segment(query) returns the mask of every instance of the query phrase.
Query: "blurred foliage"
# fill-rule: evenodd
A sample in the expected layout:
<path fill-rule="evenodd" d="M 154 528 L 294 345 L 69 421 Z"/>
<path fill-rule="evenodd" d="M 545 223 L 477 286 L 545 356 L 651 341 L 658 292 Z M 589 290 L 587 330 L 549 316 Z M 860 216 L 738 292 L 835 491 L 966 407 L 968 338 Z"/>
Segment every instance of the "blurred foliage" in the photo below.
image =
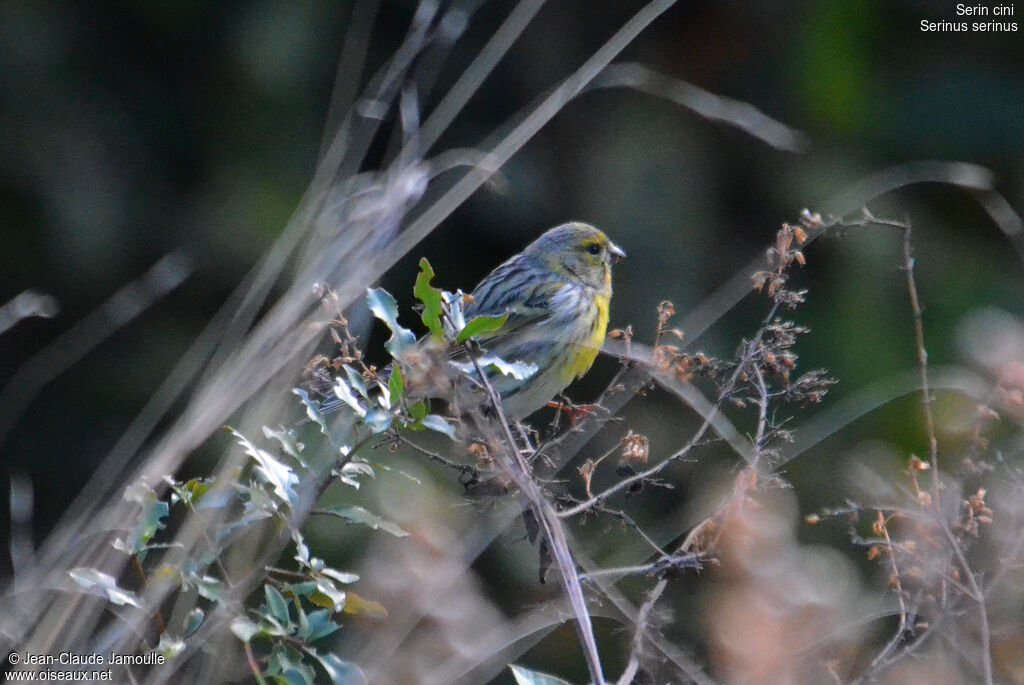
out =
<path fill-rule="evenodd" d="M 305 188 L 318 157 L 351 2 L 193 2 L 6 0 L 0 4 L 0 110 L 5 129 L 0 141 L 0 303 L 29 288 L 53 294 L 62 306 L 57 318 L 26 321 L 0 338 L 0 384 L 9 379 L 21 364 L 167 252 L 181 246 L 197 260 L 197 272 L 186 284 L 48 385 L 0 447 L 3 487 L 11 469 L 29 474 L 36 493 L 36 536 L 45 534 L 180 355 L 281 230 Z M 720 94 L 745 101 L 810 135 L 814 146 L 803 156 L 784 153 L 655 98 L 619 90 L 594 91 L 572 103 L 504 168 L 500 179 L 479 192 L 393 270 L 384 284 L 407 310 L 421 256 L 437 267 L 439 288 L 466 288 L 548 226 L 575 218 L 602 228 L 631 255 L 617 270 L 611 325 L 633 324 L 639 341 L 652 338 L 657 302 L 669 298 L 687 312 L 769 244 L 778 223 L 805 207 L 827 211 L 827 201 L 873 171 L 911 159 L 961 160 L 988 166 L 1011 205 L 1024 208 L 1024 43 L 1017 33 L 921 33 L 920 19 L 952 19 L 952 3 L 935 1 L 687 3 L 669 10 L 622 55 Z M 914 367 L 914 349 L 897 239 L 878 232 L 828 239 L 813 246 L 798 278 L 811 294 L 796 318 L 814 330 L 799 346 L 804 368 L 826 367 L 841 382 L 829 401 Z M 967 192 L 917 185 L 873 204 L 875 215 L 912 217 L 929 353 L 934 365 L 963 361 L 956 331 L 966 314 L 990 305 L 1024 317 L 1024 271 L 1003 237 Z M 440 144 L 470 147 L 586 59 L 639 3 L 608 0 L 561 0 L 547 4 Z M 867 453 L 896 464 L 909 452 L 926 452 L 916 401 L 906 398 L 880 408 L 787 466 L 804 511 L 841 499 L 851 461 Z M 383 0 L 371 38 L 365 74 L 342 74 L 341 84 L 363 82 L 396 48 L 415 4 L 407 0 Z M 444 92 L 514 4 L 497 0 L 481 5 L 440 77 L 437 92 Z M 674 444 L 675 432 L 662 428 L 679 413 L 655 393 L 626 412 L 656 446 Z M 712 354 L 729 355 L 761 311 L 744 303 L 696 345 Z M 609 379 L 615 364 L 604 361 L 571 391 L 576 399 L 590 399 Z M 714 479 L 703 469 L 680 489 L 655 498 L 709 497 L 700 486 Z M 509 565 L 501 548 L 481 558 L 478 567 Z M 820 540 L 843 534 L 818 530 L 798 533 Z M 558 663 L 558 656 L 539 654 L 531 663 Z M 541 592 L 523 577 L 524 596 Z"/>

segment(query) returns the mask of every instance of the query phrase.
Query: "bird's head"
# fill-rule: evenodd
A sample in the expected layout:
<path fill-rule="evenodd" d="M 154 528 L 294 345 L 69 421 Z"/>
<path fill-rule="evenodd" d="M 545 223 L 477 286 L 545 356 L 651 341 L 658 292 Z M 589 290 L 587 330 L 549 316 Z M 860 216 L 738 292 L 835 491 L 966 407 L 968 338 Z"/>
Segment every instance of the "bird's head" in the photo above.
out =
<path fill-rule="evenodd" d="M 570 222 L 548 230 L 526 248 L 525 252 L 543 262 L 553 270 L 571 279 L 582 281 L 585 285 L 600 290 L 610 290 L 611 266 L 626 256 L 624 251 L 609 240 L 604 233 L 590 225 L 579 222 Z"/>

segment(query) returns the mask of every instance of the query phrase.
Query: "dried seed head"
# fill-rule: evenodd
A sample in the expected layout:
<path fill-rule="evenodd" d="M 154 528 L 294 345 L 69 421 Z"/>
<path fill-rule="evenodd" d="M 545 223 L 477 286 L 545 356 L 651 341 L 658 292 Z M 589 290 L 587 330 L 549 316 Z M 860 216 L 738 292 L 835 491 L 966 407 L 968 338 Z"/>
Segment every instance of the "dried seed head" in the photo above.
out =
<path fill-rule="evenodd" d="M 649 441 L 647 437 L 634 433 L 631 428 L 621 442 L 622 448 L 621 463 L 626 463 L 632 465 L 642 465 L 647 463 L 649 452 Z"/>

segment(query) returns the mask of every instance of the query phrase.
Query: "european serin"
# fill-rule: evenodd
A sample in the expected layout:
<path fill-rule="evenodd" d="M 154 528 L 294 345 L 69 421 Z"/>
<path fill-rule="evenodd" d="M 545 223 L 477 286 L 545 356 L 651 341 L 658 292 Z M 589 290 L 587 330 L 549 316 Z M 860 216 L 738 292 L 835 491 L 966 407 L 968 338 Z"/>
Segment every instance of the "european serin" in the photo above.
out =
<path fill-rule="evenodd" d="M 589 370 L 603 342 L 608 324 L 611 289 L 611 266 L 626 254 L 595 227 L 575 221 L 550 229 L 516 255 L 497 267 L 468 295 L 462 312 L 466 321 L 481 315 L 508 316 L 500 328 L 473 338 L 488 355 L 510 363 L 522 362 L 535 368 L 528 376 L 506 375 L 487 363 L 487 378 L 500 397 L 506 418 L 519 421 L 541 407 Z M 424 343 L 402 353 L 401 359 L 407 397 L 442 397 L 456 404 L 459 412 L 486 402 L 474 370 L 466 361 L 465 349 L 438 350 L 431 345 L 427 337 Z M 319 407 L 323 413 L 334 411 L 344 404 L 338 399 L 329 399 Z M 445 364 L 445 360 L 456 362 L 459 373 Z M 386 379 L 390 374 L 390 365 L 380 375 Z M 325 387 L 321 395 L 331 392 Z"/>
<path fill-rule="evenodd" d="M 509 362 L 519 361 L 536 366 L 536 372 L 523 380 L 497 372 L 489 373 L 488 378 L 501 398 L 505 415 L 512 420 L 520 420 L 541 407 L 589 370 L 597 355 L 606 334 L 611 293 L 611 266 L 625 256 L 625 252 L 609 240 L 603 232 L 585 223 L 571 222 L 550 229 L 520 252 L 496 268 L 478 284 L 469 297 L 464 313 L 467 320 L 475 316 L 508 314 L 507 320 L 497 331 L 475 338 L 488 353 Z"/>

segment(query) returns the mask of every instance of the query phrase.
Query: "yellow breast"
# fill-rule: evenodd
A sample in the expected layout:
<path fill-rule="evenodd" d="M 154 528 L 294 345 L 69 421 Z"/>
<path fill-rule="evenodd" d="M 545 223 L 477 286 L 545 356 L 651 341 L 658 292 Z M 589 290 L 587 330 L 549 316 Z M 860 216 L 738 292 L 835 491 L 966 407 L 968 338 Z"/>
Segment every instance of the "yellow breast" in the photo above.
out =
<path fill-rule="evenodd" d="M 609 317 L 609 304 L 610 296 L 606 294 L 598 294 L 594 300 L 596 307 L 596 314 L 589 323 L 590 328 L 577 347 L 575 356 L 568 365 L 565 378 L 569 380 L 582 377 L 591 367 L 604 341 Z"/>

